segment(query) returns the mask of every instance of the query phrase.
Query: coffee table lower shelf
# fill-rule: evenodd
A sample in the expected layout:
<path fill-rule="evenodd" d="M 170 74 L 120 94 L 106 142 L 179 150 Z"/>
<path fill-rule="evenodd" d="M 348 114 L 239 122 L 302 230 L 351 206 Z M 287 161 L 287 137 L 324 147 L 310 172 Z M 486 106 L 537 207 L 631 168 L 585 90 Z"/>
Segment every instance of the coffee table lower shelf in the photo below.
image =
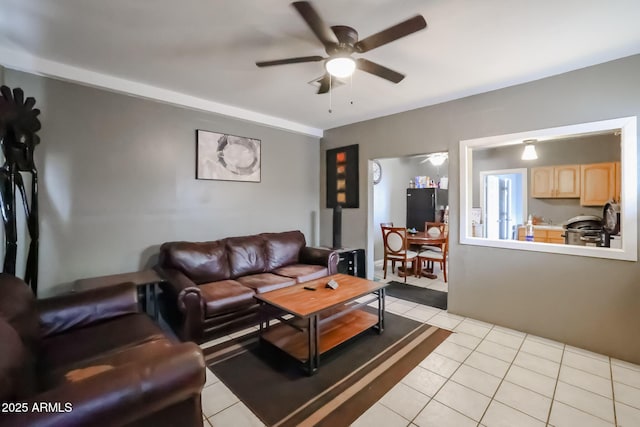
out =
<path fill-rule="evenodd" d="M 354 310 L 339 317 L 320 324 L 318 342 L 318 354 L 321 355 L 370 328 L 378 324 L 378 315 L 359 310 Z M 307 330 L 298 330 L 289 325 L 279 323 L 263 331 L 261 338 L 282 350 L 301 362 L 306 363 L 309 359 L 309 335 Z"/>

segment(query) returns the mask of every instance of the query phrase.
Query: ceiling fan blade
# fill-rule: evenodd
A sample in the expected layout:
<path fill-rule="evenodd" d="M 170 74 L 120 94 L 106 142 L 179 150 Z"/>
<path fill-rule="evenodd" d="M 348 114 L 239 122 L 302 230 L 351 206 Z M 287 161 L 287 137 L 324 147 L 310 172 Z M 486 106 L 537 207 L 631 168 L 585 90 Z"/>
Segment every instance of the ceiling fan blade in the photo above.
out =
<path fill-rule="evenodd" d="M 320 81 L 320 85 L 317 94 L 323 94 L 329 92 L 330 88 L 330 81 L 331 77 L 327 72 Z"/>
<path fill-rule="evenodd" d="M 362 40 L 355 44 L 355 48 L 358 52 L 363 53 L 411 34 L 427 27 L 427 23 L 422 15 L 417 15 L 409 19 L 370 36 Z"/>
<path fill-rule="evenodd" d="M 380 77 L 390 81 L 394 83 L 398 83 L 404 79 L 405 75 L 402 74 L 378 64 L 367 60 L 363 58 L 358 58 L 356 61 L 356 67 L 361 70 Z"/>
<path fill-rule="evenodd" d="M 292 3 L 293 6 L 298 12 L 316 36 L 322 43 L 326 47 L 339 44 L 339 42 L 334 32 L 322 19 L 310 3 L 305 1 L 297 1 Z"/>
<path fill-rule="evenodd" d="M 317 62 L 322 60 L 326 58 L 319 56 L 308 56 L 304 57 L 297 57 L 278 60 L 266 61 L 256 62 L 257 67 L 265 67 L 270 66 L 290 64 L 310 62 Z"/>

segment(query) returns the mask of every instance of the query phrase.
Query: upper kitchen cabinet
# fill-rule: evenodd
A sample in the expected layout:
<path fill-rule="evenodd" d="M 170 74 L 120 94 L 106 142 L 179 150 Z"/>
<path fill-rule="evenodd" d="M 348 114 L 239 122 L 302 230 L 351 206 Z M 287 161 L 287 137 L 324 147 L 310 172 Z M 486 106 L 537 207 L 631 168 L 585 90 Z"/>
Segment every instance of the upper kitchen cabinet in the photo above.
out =
<path fill-rule="evenodd" d="M 617 188 L 616 169 L 616 162 L 607 162 L 605 163 L 585 164 L 580 166 L 581 174 L 581 181 L 580 204 L 583 206 L 604 206 L 608 201 L 617 197 Z"/>
<path fill-rule="evenodd" d="M 580 165 L 563 165 L 559 166 L 537 167 L 531 169 L 531 176 L 532 182 L 531 197 L 536 198 L 580 198 L 580 183 Z"/>

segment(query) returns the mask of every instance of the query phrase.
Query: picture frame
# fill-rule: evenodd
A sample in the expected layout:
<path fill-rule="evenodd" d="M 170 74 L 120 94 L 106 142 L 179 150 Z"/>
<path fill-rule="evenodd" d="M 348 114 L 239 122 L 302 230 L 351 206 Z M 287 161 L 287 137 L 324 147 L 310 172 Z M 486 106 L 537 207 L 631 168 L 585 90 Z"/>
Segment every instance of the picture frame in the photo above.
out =
<path fill-rule="evenodd" d="M 359 173 L 358 144 L 332 149 L 326 151 L 326 208 L 335 208 L 338 204 L 343 208 L 359 208 Z"/>
<path fill-rule="evenodd" d="M 238 181 L 245 182 L 261 182 L 261 140 L 252 138 L 197 129 L 196 134 L 196 179 L 203 180 Z"/>

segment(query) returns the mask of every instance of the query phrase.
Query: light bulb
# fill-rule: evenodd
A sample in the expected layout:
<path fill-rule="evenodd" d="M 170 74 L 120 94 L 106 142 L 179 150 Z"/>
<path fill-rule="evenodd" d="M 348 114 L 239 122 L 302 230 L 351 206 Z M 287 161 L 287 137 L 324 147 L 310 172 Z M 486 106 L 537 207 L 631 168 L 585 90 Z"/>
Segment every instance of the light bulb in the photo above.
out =
<path fill-rule="evenodd" d="M 326 70 L 333 76 L 339 78 L 344 78 L 348 77 L 354 73 L 355 67 L 355 62 L 352 58 L 346 57 L 340 57 L 336 58 L 333 58 L 327 61 L 325 65 Z"/>
<path fill-rule="evenodd" d="M 538 158 L 535 147 L 532 143 L 527 143 L 525 146 L 521 159 L 524 160 L 534 160 Z"/>

